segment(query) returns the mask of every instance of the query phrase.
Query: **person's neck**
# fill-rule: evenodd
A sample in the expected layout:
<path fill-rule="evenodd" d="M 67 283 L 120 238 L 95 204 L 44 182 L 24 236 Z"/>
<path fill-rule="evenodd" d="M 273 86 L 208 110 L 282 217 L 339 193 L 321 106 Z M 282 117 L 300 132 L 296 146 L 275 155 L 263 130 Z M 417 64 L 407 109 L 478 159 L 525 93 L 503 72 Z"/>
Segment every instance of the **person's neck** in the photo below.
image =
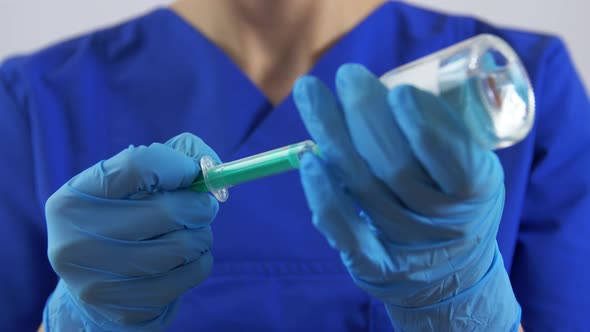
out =
<path fill-rule="evenodd" d="M 366 17 L 371 11 L 387 0 L 205 0 L 177 0 L 171 5 L 172 9 L 223 50 L 275 105 L 288 95 L 296 78 L 308 72 L 319 57 L 340 38 Z"/>

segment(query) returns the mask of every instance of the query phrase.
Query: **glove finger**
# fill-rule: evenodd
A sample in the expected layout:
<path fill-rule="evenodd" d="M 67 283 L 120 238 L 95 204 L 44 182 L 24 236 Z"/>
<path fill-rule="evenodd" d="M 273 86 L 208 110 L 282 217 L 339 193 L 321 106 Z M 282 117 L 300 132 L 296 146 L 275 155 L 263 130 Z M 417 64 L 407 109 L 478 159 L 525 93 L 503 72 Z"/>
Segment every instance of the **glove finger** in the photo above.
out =
<path fill-rule="evenodd" d="M 440 193 L 437 186 L 426 172 L 414 155 L 408 142 L 398 126 L 387 101 L 387 89 L 376 77 L 361 65 L 344 65 L 337 72 L 336 84 L 339 97 L 342 102 L 345 117 L 352 141 L 356 149 L 369 166 L 372 172 L 395 193 L 405 206 L 426 216 L 437 216 L 441 214 L 440 208 L 449 200 Z"/>
<path fill-rule="evenodd" d="M 355 277 L 366 279 L 375 279 L 381 270 L 376 266 L 382 266 L 388 258 L 387 254 L 371 227 L 357 212 L 353 201 L 344 191 L 327 169 L 317 157 L 311 154 L 307 154 L 302 158 L 300 171 L 303 188 L 313 216 L 313 224 L 325 237 L 331 246 L 341 252 L 341 257 L 344 264 Z"/>
<path fill-rule="evenodd" d="M 94 305 L 94 309 L 102 313 L 104 317 L 109 317 L 120 324 L 131 324 L 144 322 L 154 319 L 162 314 L 168 308 L 164 307 L 170 304 L 187 291 L 201 283 L 210 273 L 213 263 L 213 258 L 210 252 L 206 252 L 199 259 L 178 267 L 163 274 L 146 277 L 127 278 L 123 279 L 117 276 L 105 274 L 98 277 L 94 271 L 89 271 L 87 276 L 81 275 L 81 280 L 86 282 L 73 286 L 67 283 L 74 296 L 78 297 L 83 302 Z"/>
<path fill-rule="evenodd" d="M 102 198 L 117 199 L 127 198 L 136 194 L 146 192 L 153 192 L 157 190 L 173 190 L 189 186 L 197 176 L 200 170 L 197 159 L 188 157 L 185 153 L 160 143 L 155 143 L 147 147 L 143 146 L 135 147 L 131 146 L 108 160 L 102 161 L 73 178 L 68 184 L 74 188 L 89 195 Z M 201 144 L 197 142 L 193 142 L 195 147 Z"/>
<path fill-rule="evenodd" d="M 388 98 L 396 119 L 415 155 L 431 177 L 438 185 L 443 193 L 463 198 L 480 197 L 487 197 L 496 193 L 503 180 L 503 173 L 496 155 L 492 152 L 484 149 L 475 142 L 470 135 L 465 125 L 460 118 L 457 110 L 452 109 L 444 101 L 429 93 L 410 86 L 400 86 L 390 92 Z"/>
<path fill-rule="evenodd" d="M 305 126 L 322 151 L 322 158 L 354 198 L 367 213 L 378 230 L 393 241 L 401 242 L 412 241 L 416 234 L 422 234 L 433 226 L 428 223 L 417 224 L 407 217 L 407 212 L 404 206 L 385 184 L 374 176 L 363 159 L 356 151 L 348 132 L 344 117 L 330 91 L 316 78 L 307 76 L 300 79 L 296 84 L 294 90 L 294 97 Z"/>
<path fill-rule="evenodd" d="M 222 163 L 216 152 L 206 144 L 203 140 L 196 136 L 190 133 L 183 133 L 172 138 L 163 144 L 170 147 L 177 151 L 184 153 L 187 156 L 199 161 L 203 156 L 207 155 L 212 157 L 217 163 Z"/>
<path fill-rule="evenodd" d="M 365 162 L 356 151 L 351 141 L 343 115 L 334 97 L 326 86 L 315 77 L 305 76 L 297 81 L 294 88 L 294 99 L 306 128 L 313 139 L 321 150 L 322 158 L 364 208 L 369 209 L 387 204 L 391 197 L 391 191 L 373 175 Z"/>
<path fill-rule="evenodd" d="M 59 189 L 46 203 L 46 214 L 49 245 L 51 249 L 60 250 L 67 249 L 73 245 L 85 247 L 85 241 L 92 237 L 99 237 L 124 241 L 137 241 L 149 239 L 171 232 L 185 228 L 196 229 L 209 225 L 216 216 L 218 209 L 218 202 L 208 194 L 195 192 L 188 190 L 182 190 L 171 192 L 159 192 L 148 195 L 139 200 L 114 200 L 95 197 L 84 194 L 66 185 Z"/>
<path fill-rule="evenodd" d="M 66 276 L 78 276 L 78 271 L 87 269 L 99 273 L 118 275 L 122 278 L 148 276 L 165 273 L 179 266 L 187 264 L 198 259 L 212 247 L 212 233 L 209 225 L 198 229 L 184 229 L 165 234 L 156 238 L 142 241 L 126 241 L 96 236 L 86 238 L 83 244 L 74 244 L 68 249 L 56 254 L 50 253 L 55 271 L 70 283 L 76 282 Z M 87 250 L 91 247 L 95 250 Z M 82 248 L 75 248 L 78 245 Z"/>

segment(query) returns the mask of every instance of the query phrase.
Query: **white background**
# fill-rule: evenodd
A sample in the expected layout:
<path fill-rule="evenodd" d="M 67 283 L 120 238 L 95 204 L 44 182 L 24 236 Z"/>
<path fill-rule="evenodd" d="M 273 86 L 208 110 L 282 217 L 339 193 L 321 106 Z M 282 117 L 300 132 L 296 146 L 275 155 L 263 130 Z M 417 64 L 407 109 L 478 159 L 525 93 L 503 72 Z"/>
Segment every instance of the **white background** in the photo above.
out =
<path fill-rule="evenodd" d="M 33 50 L 74 35 L 114 23 L 149 10 L 155 7 L 167 4 L 171 0 L 0 0 L 0 61 L 8 56 Z M 560 36 L 566 41 L 579 72 L 586 83 L 586 87 L 590 87 L 590 12 L 590 1 L 586 0 L 448 0 L 411 0 L 410 2 L 453 13 L 474 15 L 500 25 L 556 34 Z"/>

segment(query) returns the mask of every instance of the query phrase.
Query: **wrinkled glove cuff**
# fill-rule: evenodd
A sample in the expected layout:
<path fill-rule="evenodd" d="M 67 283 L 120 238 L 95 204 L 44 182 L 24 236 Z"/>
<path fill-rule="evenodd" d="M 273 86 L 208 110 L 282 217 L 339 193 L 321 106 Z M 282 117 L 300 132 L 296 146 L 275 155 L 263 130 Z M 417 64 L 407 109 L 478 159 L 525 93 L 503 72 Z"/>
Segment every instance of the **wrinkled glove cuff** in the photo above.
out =
<path fill-rule="evenodd" d="M 174 316 L 176 303 L 170 304 L 164 314 L 153 320 L 141 324 L 137 324 L 130 326 L 122 326 L 110 321 L 96 317 L 88 318 L 91 316 L 90 312 L 75 302 L 67 288 L 66 284 L 61 279 L 54 291 L 47 300 L 43 314 L 43 323 L 45 332 L 73 331 L 88 332 L 117 331 L 126 332 L 147 331 L 151 332 L 164 331 Z"/>
<path fill-rule="evenodd" d="M 519 327 L 521 316 L 521 309 L 516 299 L 507 273 L 504 267 L 502 257 L 497 246 L 496 247 L 494 258 L 488 271 L 477 284 L 442 302 L 428 306 L 411 308 L 388 305 L 386 307 L 396 331 L 498 331 L 517 332 Z"/>

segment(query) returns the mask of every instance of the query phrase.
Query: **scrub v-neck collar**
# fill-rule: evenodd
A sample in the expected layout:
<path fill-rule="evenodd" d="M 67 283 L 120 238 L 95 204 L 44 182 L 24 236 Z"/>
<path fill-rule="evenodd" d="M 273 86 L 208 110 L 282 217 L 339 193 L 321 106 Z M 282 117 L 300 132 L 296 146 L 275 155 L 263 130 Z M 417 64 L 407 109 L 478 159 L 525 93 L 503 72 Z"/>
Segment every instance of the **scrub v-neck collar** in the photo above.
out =
<path fill-rule="evenodd" d="M 339 38 L 328 47 L 313 64 L 306 74 L 313 75 L 327 62 L 331 62 L 334 53 L 338 53 L 345 50 L 343 48 L 351 44 L 351 40 L 354 40 L 355 36 L 363 33 L 371 22 L 376 20 L 377 16 L 393 3 L 391 2 L 385 2 L 373 10 L 357 24 Z M 285 103 L 289 96 L 285 96 L 278 104 L 274 105 L 269 101 L 269 99 L 259 86 L 253 82 L 250 78 L 235 62 L 226 52 L 198 29 L 183 18 L 170 8 L 161 8 L 160 10 L 168 14 L 181 24 L 193 31 L 193 37 L 200 39 L 209 44 L 210 48 L 215 50 L 219 57 L 224 58 L 224 61 L 246 80 L 255 91 L 266 99 L 268 104 L 274 108 L 278 108 Z"/>
<path fill-rule="evenodd" d="M 217 120 L 223 121 L 226 126 L 224 130 L 228 133 L 224 140 L 222 149 L 233 153 L 266 123 L 284 111 L 288 111 L 287 119 L 282 119 L 282 123 L 291 123 L 297 126 L 302 126 L 296 113 L 291 93 L 275 107 L 260 89 L 224 51 L 183 18 L 169 8 L 160 8 L 154 14 L 163 16 L 172 34 L 181 34 L 184 45 L 180 45 L 185 57 L 193 56 L 196 62 L 202 60 L 215 63 L 198 63 L 195 74 L 200 81 L 213 83 L 211 89 L 217 89 L 209 94 L 224 100 L 226 107 L 222 110 L 215 110 L 218 114 Z M 323 53 L 307 73 L 321 79 L 334 92 L 334 77 L 337 70 L 344 63 L 361 63 L 370 70 L 379 75 L 389 70 L 394 62 L 393 41 L 383 40 L 381 36 L 390 36 L 394 28 L 392 12 L 395 2 L 386 2 L 378 7 L 351 30 L 344 35 Z M 280 137 L 273 137 L 274 148 L 279 146 Z"/>

